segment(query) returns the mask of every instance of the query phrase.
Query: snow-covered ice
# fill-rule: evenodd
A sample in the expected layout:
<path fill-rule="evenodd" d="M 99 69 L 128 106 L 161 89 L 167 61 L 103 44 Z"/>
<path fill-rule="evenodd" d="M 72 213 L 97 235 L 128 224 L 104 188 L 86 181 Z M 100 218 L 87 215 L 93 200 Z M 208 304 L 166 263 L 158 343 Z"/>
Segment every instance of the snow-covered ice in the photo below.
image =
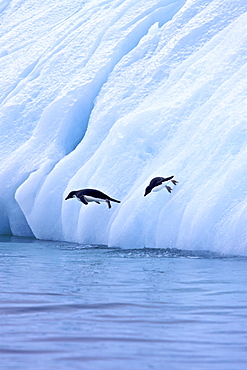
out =
<path fill-rule="evenodd" d="M 108 1 L 30 0 L 3 0 L 0 4 L 1 27 L 0 52 L 0 143 L 1 160 L 0 169 L 0 233 L 54 240 L 62 240 L 130 248 L 148 247 L 194 249 L 206 249 L 247 255 L 247 4 L 246 0 L 115 0 Z M 69 191 L 88 187 L 98 189 L 122 202 L 109 209 L 106 204 L 92 203 L 86 206 L 74 200 L 64 200 Z M 143 197 L 145 188 L 153 177 L 174 175 L 179 182 L 170 194 L 165 190 Z"/>

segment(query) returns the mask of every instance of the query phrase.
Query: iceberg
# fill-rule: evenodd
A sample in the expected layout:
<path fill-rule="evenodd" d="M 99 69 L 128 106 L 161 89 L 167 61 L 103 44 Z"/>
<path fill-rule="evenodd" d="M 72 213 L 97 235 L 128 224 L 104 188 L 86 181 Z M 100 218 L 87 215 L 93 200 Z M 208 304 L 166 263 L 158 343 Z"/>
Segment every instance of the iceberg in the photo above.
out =
<path fill-rule="evenodd" d="M 124 248 L 156 248 L 207 249 L 224 253 L 247 254 L 247 45 L 247 0 L 136 0 L 88 1 L 51 0 L 40 2 L 33 0 L 10 1 L 1 2 L 0 78 L 1 82 L 0 138 L 1 142 L 0 186 L 0 234 L 35 237 L 41 239 L 106 245 Z M 64 201 L 69 191 L 94 187 L 121 201 L 110 209 L 104 204 L 91 203 L 86 205 L 71 199 Z M 166 190 L 144 196 L 145 188 L 154 176 L 172 176 L 179 182 L 169 194 Z"/>

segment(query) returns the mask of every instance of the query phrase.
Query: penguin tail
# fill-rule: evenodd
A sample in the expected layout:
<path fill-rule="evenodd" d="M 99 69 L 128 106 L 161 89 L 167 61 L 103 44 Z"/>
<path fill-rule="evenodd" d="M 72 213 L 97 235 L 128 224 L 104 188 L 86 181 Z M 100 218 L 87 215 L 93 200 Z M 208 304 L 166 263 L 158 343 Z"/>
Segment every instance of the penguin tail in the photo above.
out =
<path fill-rule="evenodd" d="M 112 201 L 119 203 L 121 203 L 121 201 L 114 199 L 109 197 L 109 200 Z"/>
<path fill-rule="evenodd" d="M 168 181 L 172 179 L 174 176 L 169 176 L 171 177 L 164 178 L 164 180 L 162 182 Z"/>

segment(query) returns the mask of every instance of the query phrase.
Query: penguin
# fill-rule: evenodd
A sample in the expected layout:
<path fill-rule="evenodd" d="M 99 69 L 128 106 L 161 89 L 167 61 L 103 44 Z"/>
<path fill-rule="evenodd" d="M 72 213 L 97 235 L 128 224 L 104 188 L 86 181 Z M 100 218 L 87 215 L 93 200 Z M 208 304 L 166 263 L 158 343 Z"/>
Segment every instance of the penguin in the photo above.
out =
<path fill-rule="evenodd" d="M 151 191 L 158 191 L 166 187 L 167 191 L 171 194 L 172 188 L 168 185 L 164 183 L 167 182 L 171 180 L 171 182 L 175 185 L 179 182 L 172 178 L 175 176 L 171 176 L 166 178 L 160 177 L 156 177 L 151 180 L 149 185 L 146 187 L 145 191 L 144 196 L 148 195 Z"/>
<path fill-rule="evenodd" d="M 108 206 L 108 208 L 111 208 L 111 204 L 110 201 L 115 201 L 113 202 L 121 203 L 120 201 L 112 198 L 100 191 L 95 189 L 83 189 L 79 190 L 71 191 L 65 199 L 66 200 L 71 198 L 75 198 L 83 203 L 83 204 L 88 205 L 89 202 L 95 202 L 100 205 L 100 202 L 106 202 Z"/>

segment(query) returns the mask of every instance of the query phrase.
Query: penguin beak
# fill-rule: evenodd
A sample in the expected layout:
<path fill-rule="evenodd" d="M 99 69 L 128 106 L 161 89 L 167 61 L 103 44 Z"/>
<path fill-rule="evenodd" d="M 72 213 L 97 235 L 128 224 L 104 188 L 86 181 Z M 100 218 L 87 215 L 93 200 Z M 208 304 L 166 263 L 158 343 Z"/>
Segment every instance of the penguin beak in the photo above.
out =
<path fill-rule="evenodd" d="M 64 199 L 67 200 L 71 198 L 71 195 L 69 193 L 68 196 Z"/>
<path fill-rule="evenodd" d="M 144 196 L 148 195 L 151 191 L 147 188 L 146 188 Z"/>

